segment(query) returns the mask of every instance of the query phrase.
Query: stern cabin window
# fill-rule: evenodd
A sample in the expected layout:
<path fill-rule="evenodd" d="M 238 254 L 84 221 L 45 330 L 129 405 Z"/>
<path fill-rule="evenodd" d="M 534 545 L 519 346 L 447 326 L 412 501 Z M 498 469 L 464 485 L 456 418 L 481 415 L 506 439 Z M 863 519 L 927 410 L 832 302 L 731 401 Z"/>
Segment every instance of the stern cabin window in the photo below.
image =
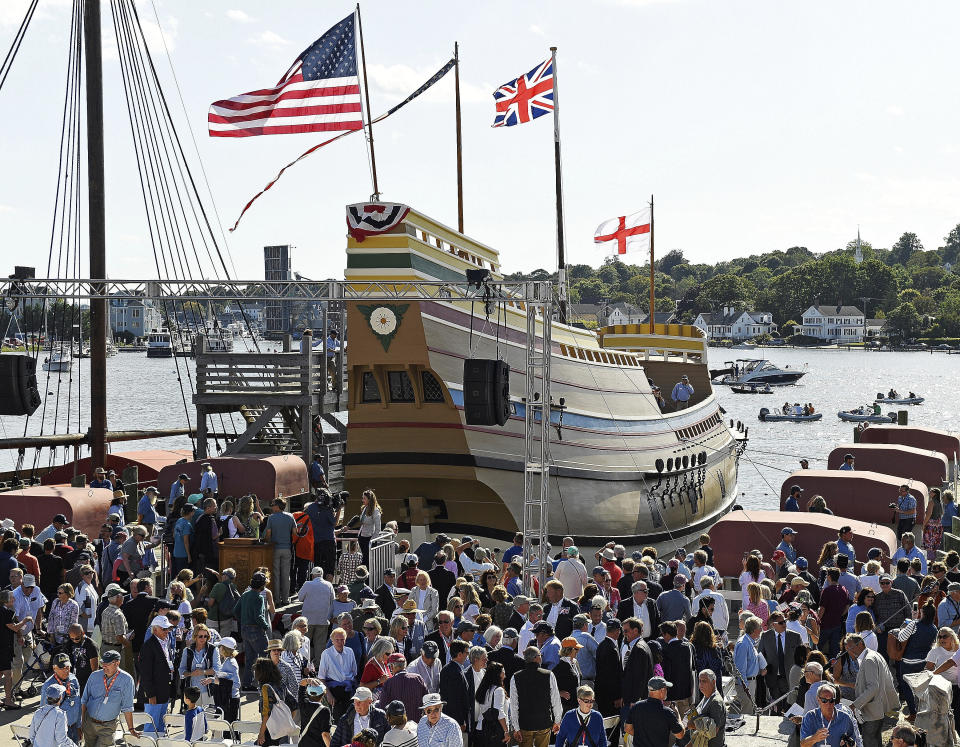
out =
<path fill-rule="evenodd" d="M 381 400 L 378 384 L 372 372 L 364 372 L 362 379 L 362 397 L 361 401 L 364 403 L 379 403 Z"/>
<path fill-rule="evenodd" d="M 391 402 L 414 402 L 415 400 L 413 387 L 407 372 L 403 371 L 389 371 L 388 378 Z"/>
<path fill-rule="evenodd" d="M 444 402 L 444 396 L 442 387 L 436 378 L 431 372 L 422 371 L 422 382 L 424 397 L 424 401 L 430 403 Z"/>

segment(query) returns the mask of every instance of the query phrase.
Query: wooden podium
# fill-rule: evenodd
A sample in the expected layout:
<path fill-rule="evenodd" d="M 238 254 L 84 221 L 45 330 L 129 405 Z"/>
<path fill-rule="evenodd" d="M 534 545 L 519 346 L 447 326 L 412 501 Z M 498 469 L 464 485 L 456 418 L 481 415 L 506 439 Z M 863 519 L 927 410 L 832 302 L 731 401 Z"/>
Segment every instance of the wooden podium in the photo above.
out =
<path fill-rule="evenodd" d="M 246 589 L 256 568 L 263 566 L 272 572 L 273 544 L 261 544 L 255 540 L 247 538 L 234 538 L 221 541 L 219 547 L 220 570 L 227 568 L 233 568 L 237 574 L 235 584 L 241 593 Z M 272 577 L 269 588 L 274 590 Z"/>

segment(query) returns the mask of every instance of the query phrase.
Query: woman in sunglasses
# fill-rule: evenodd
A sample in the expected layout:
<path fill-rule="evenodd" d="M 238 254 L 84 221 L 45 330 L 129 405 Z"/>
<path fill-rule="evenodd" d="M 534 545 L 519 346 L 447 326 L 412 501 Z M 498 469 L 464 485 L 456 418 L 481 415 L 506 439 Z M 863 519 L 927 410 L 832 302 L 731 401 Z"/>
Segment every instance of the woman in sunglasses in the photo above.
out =
<path fill-rule="evenodd" d="M 200 691 L 200 703 L 201 707 L 214 704 L 213 694 L 209 685 L 211 680 L 221 668 L 221 661 L 218 648 L 211 641 L 211 634 L 206 625 L 199 624 L 194 627 L 191 644 L 183 650 L 179 668 L 180 677 L 185 679 L 184 688 L 190 686 L 197 687 Z"/>
<path fill-rule="evenodd" d="M 573 747 L 586 744 L 590 747 L 606 747 L 607 742 L 601 713 L 593 708 L 595 698 L 593 689 L 588 686 L 581 686 L 576 690 L 577 708 L 566 711 L 560 723 L 560 727 L 556 737 L 556 747 Z"/>

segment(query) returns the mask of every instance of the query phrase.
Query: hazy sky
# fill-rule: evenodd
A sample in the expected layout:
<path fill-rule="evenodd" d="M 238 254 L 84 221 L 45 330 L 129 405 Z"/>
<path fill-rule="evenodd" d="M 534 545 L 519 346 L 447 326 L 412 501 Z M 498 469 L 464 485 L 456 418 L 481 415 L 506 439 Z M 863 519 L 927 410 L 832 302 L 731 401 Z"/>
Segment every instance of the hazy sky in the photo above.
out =
<path fill-rule="evenodd" d="M 960 2 L 778 2 L 738 0 L 596 0 L 592 2 L 393 2 L 366 0 L 362 6 L 373 112 L 378 115 L 415 89 L 450 56 L 455 39 L 461 47 L 466 233 L 500 250 L 506 271 L 555 266 L 555 227 L 551 120 L 548 116 L 518 127 L 492 129 L 494 88 L 535 66 L 558 45 L 568 261 L 598 264 L 605 255 L 591 243 L 595 227 L 606 218 L 637 211 L 655 193 L 658 254 L 680 247 L 692 261 L 710 261 L 800 244 L 819 252 L 837 248 L 857 235 L 887 248 L 905 231 L 915 231 L 927 248 L 936 248 L 960 218 L 960 104 L 956 49 Z M 274 84 L 303 49 L 353 9 L 349 2 L 154 0 L 186 105 L 186 117 L 170 84 L 178 122 L 194 131 L 222 222 L 231 226 L 243 205 L 286 163 L 323 138 L 319 134 L 210 139 L 206 133 L 206 109 L 211 101 Z M 16 263 L 46 264 L 54 189 L 70 0 L 43 0 L 0 98 L 3 146 L 0 150 L 0 276 Z M 345 260 L 344 205 L 368 198 L 371 187 L 363 136 L 352 135 L 302 161 L 254 207 L 228 242 L 240 278 L 262 278 L 262 245 L 293 243 L 295 269 L 311 278 L 342 277 Z M 457 224 L 452 75 L 375 130 L 382 199 L 404 202 L 450 225 Z M 112 278 L 155 275 L 137 182 L 108 8 L 104 3 L 107 152 L 108 266 Z M 0 0 L 0 46 L 5 53 L 29 0 Z M 148 27 L 159 72 L 170 83 L 170 68 L 155 24 Z M 138 3 L 142 19 L 154 18 L 148 0 Z"/>

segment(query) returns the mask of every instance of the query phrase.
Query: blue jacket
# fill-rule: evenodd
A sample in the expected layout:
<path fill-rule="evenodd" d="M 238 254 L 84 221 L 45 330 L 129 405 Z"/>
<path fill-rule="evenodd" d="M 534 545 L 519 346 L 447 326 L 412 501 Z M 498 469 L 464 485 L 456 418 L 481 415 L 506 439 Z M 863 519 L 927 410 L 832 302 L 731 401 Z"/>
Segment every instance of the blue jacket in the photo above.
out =
<path fill-rule="evenodd" d="M 573 747 L 584 743 L 583 736 L 576 738 L 580 728 L 579 708 L 573 708 L 565 713 L 560 723 L 559 731 L 556 737 L 556 747 Z M 591 710 L 587 722 L 587 734 L 586 743 L 587 747 L 606 747 L 607 743 L 606 735 L 603 726 L 603 717 L 597 710 Z"/>

